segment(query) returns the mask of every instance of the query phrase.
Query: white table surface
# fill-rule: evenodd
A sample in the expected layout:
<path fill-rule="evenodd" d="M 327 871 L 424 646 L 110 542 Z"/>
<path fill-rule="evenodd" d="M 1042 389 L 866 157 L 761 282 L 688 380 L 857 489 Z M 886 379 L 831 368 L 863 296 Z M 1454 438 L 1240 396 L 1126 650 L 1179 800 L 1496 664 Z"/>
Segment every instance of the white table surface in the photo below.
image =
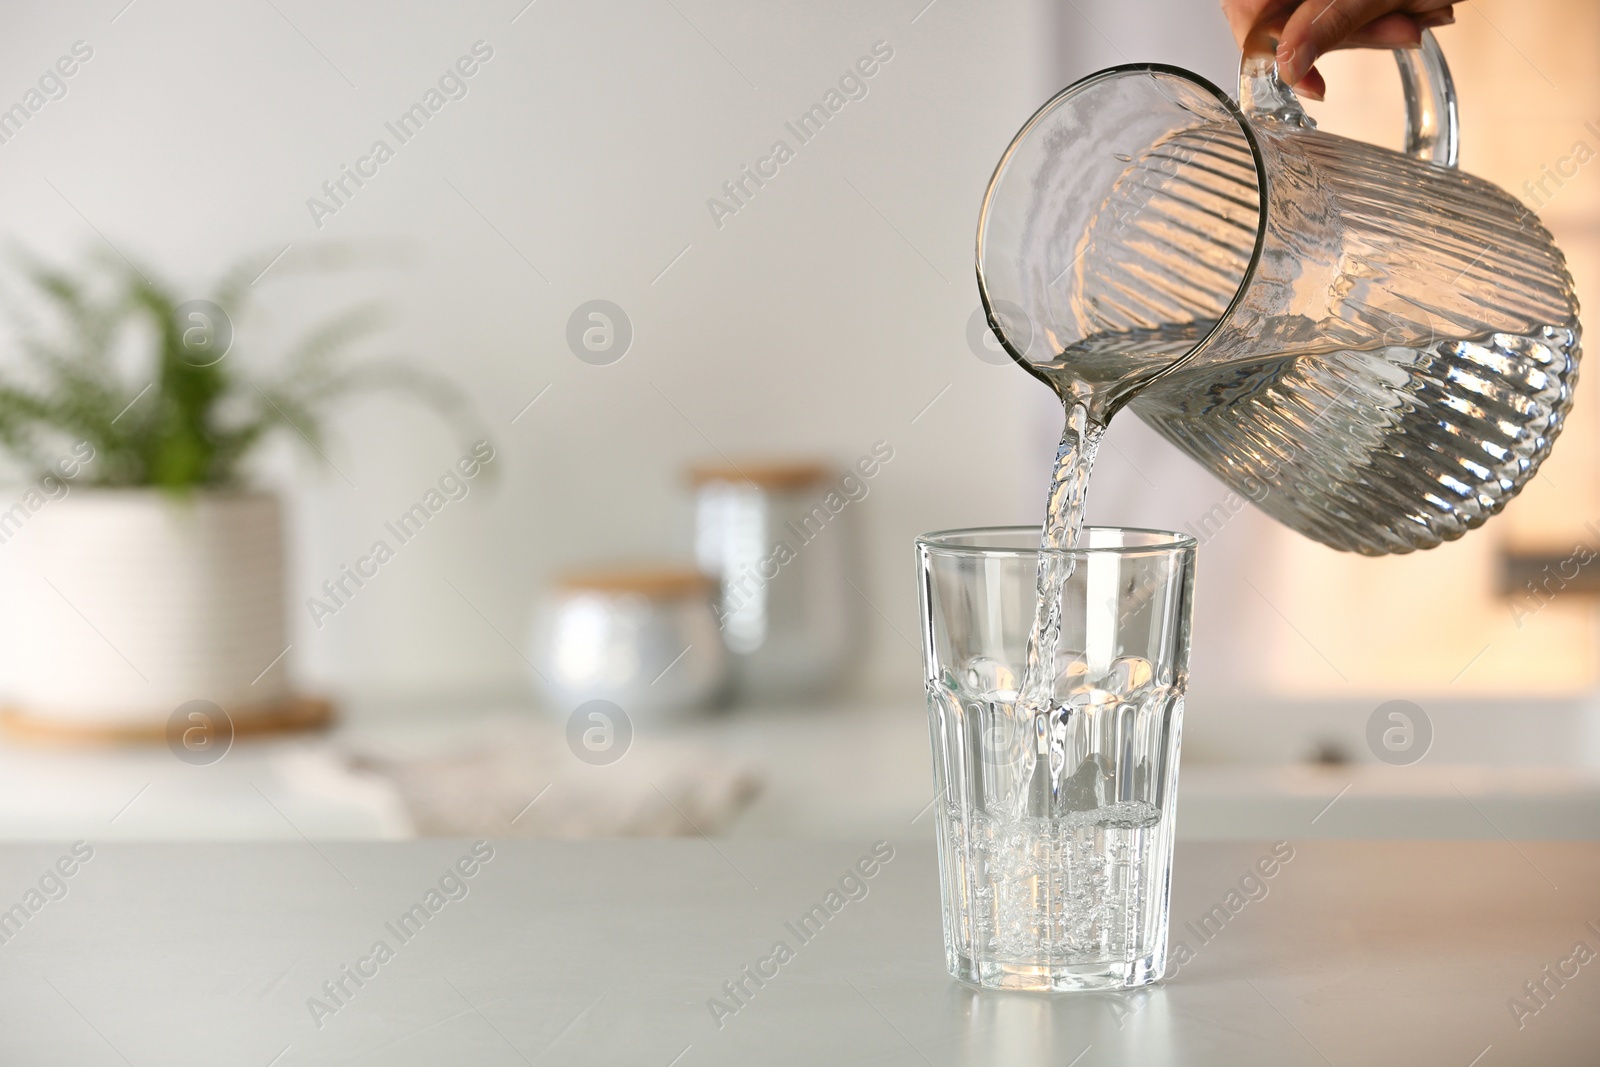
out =
<path fill-rule="evenodd" d="M 1586 964 L 1519 1027 L 1507 1003 L 1582 942 L 1600 951 L 1600 844 L 1293 841 L 1294 857 L 1203 946 L 1189 929 L 1236 887 L 1268 845 L 1248 842 L 1179 845 L 1173 929 L 1196 953 L 1174 978 L 1141 992 L 1044 996 L 977 992 L 944 974 L 932 844 L 909 826 L 863 898 L 846 905 L 803 946 L 784 926 L 819 901 L 872 842 L 780 843 L 746 841 L 494 842 L 495 856 L 405 944 L 385 925 L 422 898 L 470 842 L 181 844 L 101 843 L 67 883 L 67 895 L 44 906 L 0 948 L 0 1063 L 15 1067 L 47 1064 L 284 1067 L 306 1064 L 622 1064 L 650 1067 L 727 1065 L 1169 1065 L 1593 1065 L 1600 1056 L 1600 958 Z M 719 1030 L 707 1001 L 783 938 L 796 952 Z M 318 1028 L 307 999 L 382 938 L 394 954 Z M 0 907 L 20 899 L 67 846 L 43 843 L 0 847 Z"/>

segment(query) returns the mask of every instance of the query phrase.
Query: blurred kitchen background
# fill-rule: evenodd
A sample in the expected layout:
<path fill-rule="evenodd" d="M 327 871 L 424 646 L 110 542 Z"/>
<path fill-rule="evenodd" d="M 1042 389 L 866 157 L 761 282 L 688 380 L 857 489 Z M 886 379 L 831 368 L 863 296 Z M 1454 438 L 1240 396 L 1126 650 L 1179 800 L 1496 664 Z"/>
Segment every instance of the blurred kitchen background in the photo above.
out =
<path fill-rule="evenodd" d="M 470 395 L 495 451 L 492 468 L 331 615 L 307 605 L 465 454 L 461 434 L 414 402 L 372 394 L 333 407 L 322 457 L 284 433 L 257 458 L 255 482 L 283 497 L 287 532 L 285 687 L 335 704 L 333 731 L 238 739 L 214 762 L 178 759 L 167 745 L 21 736 L 0 739 L 0 836 L 389 837 L 420 833 L 927 835 L 931 789 L 910 542 L 929 529 L 1038 522 L 1060 408 L 976 330 L 972 240 L 980 198 L 999 154 L 1031 111 L 1068 82 L 1108 64 L 1153 60 L 1185 66 L 1231 90 L 1238 54 L 1210 0 L 817 0 L 803 5 L 700 0 L 314 4 L 301 0 L 96 2 L 9 8 L 0 40 L 0 106 L 24 96 L 79 41 L 93 52 L 0 146 L 4 241 L 69 266 L 97 249 L 148 264 L 197 297 L 245 255 L 268 262 L 227 359 L 264 360 L 318 316 L 372 298 L 390 308 L 389 324 L 356 354 L 406 356 Z M 1128 415 L 1111 428 L 1091 490 L 1091 521 L 1185 529 L 1203 536 L 1178 826 L 1186 836 L 1600 837 L 1600 668 L 1591 570 L 1531 597 L 1524 583 L 1600 540 L 1600 457 L 1591 377 L 1550 463 L 1506 513 L 1463 541 L 1417 556 L 1373 560 L 1340 555 L 1276 527 Z M 709 468 L 763 467 L 805 510 L 870 456 L 880 461 L 811 551 L 837 553 L 838 655 L 815 692 L 742 696 L 721 710 L 666 723 L 633 713 L 621 759 L 585 761 L 568 734 L 571 707 L 530 681 L 540 655 L 535 612 L 580 588 L 693 589 L 661 564 L 693 565 Z M 1469 0 L 1439 35 L 1461 95 L 1463 166 L 1521 196 L 1556 234 L 1589 307 L 1600 258 L 1600 127 L 1600 8 L 1580 0 Z M 1399 146 L 1399 81 L 1389 55 L 1344 53 L 1323 61 L 1330 100 L 1313 111 L 1328 129 Z M 466 56 L 475 72 L 402 144 L 387 129 Z M 1394 700 L 1419 742 L 1400 758 L 1368 740 L 1375 712 Z M 383 138 L 396 150 L 336 199 L 324 190 Z M 630 335 L 621 358 L 581 358 L 590 325 Z M 802 143 L 789 128 L 844 83 L 844 104 Z M 361 264 L 329 274 L 295 271 L 326 247 L 354 248 Z M 0 695 L 14 701 L 27 664 L 0 646 Z M 743 178 L 783 139 L 794 149 L 760 185 Z M 63 613 L 85 650 L 118 638 Z M 26 584 L 32 577 L 0 545 L 0 581 Z"/>

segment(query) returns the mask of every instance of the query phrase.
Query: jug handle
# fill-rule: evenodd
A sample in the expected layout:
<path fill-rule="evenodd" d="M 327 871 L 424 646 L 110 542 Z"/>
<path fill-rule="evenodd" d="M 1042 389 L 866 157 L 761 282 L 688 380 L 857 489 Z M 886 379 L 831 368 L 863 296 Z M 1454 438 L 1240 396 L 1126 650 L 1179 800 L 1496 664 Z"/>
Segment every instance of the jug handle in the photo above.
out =
<path fill-rule="evenodd" d="M 1453 81 L 1441 50 L 1431 31 L 1423 30 L 1419 49 L 1394 49 L 1400 74 L 1406 109 L 1405 151 L 1414 158 L 1452 168 L 1457 165 L 1459 153 L 1459 113 Z M 1239 99 L 1245 114 L 1264 115 L 1305 128 L 1315 128 L 1315 122 L 1305 113 L 1293 91 L 1279 77 L 1274 56 L 1277 29 L 1265 26 L 1257 28 L 1247 39 L 1241 64 Z"/>

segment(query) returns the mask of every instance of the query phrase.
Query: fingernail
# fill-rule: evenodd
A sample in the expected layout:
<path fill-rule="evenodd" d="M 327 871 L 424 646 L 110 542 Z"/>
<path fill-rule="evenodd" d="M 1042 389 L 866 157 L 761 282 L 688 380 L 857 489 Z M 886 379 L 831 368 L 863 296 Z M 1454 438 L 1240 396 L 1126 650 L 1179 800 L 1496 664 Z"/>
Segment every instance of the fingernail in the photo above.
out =
<path fill-rule="evenodd" d="M 1299 96 L 1310 99 L 1314 101 L 1321 102 L 1325 100 L 1325 94 L 1321 92 L 1306 86 L 1300 86 L 1296 88 L 1296 92 Z"/>

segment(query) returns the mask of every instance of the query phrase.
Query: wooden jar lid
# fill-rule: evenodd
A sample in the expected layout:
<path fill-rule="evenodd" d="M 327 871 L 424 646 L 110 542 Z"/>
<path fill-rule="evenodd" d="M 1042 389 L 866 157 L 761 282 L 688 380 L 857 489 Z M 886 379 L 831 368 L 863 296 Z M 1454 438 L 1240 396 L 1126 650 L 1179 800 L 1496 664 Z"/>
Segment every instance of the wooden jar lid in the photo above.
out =
<path fill-rule="evenodd" d="M 0 707 L 0 733 L 11 739 L 35 742 L 106 744 L 158 743 L 169 738 L 170 723 L 166 721 L 114 722 L 81 721 L 28 712 L 25 708 Z M 322 698 L 290 695 L 274 702 L 226 709 L 235 737 L 320 730 L 329 726 L 335 716 L 331 701 Z"/>
<path fill-rule="evenodd" d="M 716 585 L 714 579 L 691 567 L 672 565 L 620 565 L 567 572 L 557 575 L 555 584 L 558 589 L 571 592 L 595 592 L 613 594 L 635 594 L 657 600 L 680 599 L 708 594 Z"/>
<path fill-rule="evenodd" d="M 761 489 L 782 490 L 806 488 L 826 482 L 835 475 L 834 466 L 818 461 L 754 461 L 745 463 L 697 464 L 689 469 L 691 483 L 697 488 L 708 483 L 721 482 L 740 484 L 750 483 Z"/>

